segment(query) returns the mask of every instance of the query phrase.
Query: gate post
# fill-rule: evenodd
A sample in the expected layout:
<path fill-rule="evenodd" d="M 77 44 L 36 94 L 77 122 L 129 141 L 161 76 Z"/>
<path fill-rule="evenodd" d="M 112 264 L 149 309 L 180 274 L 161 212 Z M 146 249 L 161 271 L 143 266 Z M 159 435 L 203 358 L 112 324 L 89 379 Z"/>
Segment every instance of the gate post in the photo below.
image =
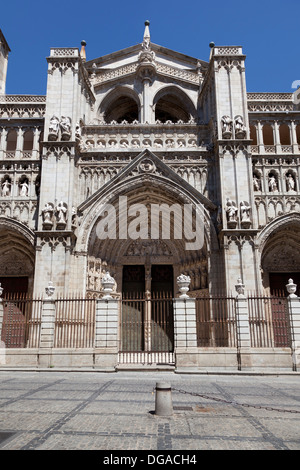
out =
<path fill-rule="evenodd" d="M 292 355 L 293 367 L 293 371 L 297 371 L 297 368 L 300 364 L 300 298 L 295 294 L 297 287 L 297 285 L 293 283 L 293 279 L 289 279 L 288 283 L 286 286 L 288 293 L 289 293 L 288 300 L 289 309 L 291 334 L 292 339 L 291 343 Z"/>
<path fill-rule="evenodd" d="M 94 361 L 94 366 L 97 368 L 102 368 L 107 371 L 112 370 L 114 371 L 118 361 L 119 313 L 119 299 L 108 298 L 106 299 L 97 299 L 96 304 L 95 340 Z"/>
<path fill-rule="evenodd" d="M 185 286 L 184 293 L 178 298 L 174 299 L 174 343 L 175 363 L 176 373 L 188 369 L 198 368 L 197 332 L 196 321 L 196 300 L 193 298 L 189 298 L 186 293 L 188 289 Z M 184 276 L 178 276 L 177 281 L 180 288 L 180 280 L 178 279 Z M 180 291 L 183 292 L 182 287 Z"/>
<path fill-rule="evenodd" d="M 41 323 L 39 351 L 39 366 L 51 367 L 51 363 L 52 349 L 54 345 L 54 336 L 55 324 L 56 310 L 55 301 L 52 297 L 54 293 L 55 289 L 51 281 L 45 289 L 47 297 L 43 301 L 42 306 Z"/>
<path fill-rule="evenodd" d="M 248 302 L 246 297 L 244 294 L 244 285 L 241 279 L 238 279 L 238 283 L 235 287 L 238 294 L 236 298 L 236 311 L 237 333 L 237 350 L 238 370 L 241 370 L 245 368 L 252 368 L 251 343 L 249 321 Z"/>

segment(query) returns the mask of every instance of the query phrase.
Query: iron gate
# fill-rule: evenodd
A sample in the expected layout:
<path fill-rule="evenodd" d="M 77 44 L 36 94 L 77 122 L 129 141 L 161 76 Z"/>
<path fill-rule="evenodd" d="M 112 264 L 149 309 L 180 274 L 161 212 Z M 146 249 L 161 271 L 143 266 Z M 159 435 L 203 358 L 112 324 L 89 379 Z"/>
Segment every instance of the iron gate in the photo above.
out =
<path fill-rule="evenodd" d="M 121 300 L 121 340 L 119 359 L 119 363 L 144 364 L 174 364 L 174 335 L 173 306 L 172 295 L 158 294 L 149 295 L 141 294 L 129 295 Z"/>

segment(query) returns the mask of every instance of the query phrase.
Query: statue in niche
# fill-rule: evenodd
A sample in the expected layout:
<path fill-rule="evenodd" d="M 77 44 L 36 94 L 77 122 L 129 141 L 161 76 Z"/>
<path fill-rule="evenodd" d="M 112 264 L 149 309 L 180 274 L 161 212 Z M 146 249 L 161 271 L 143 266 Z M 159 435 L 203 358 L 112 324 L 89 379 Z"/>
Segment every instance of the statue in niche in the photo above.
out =
<path fill-rule="evenodd" d="M 58 229 L 62 229 L 65 228 L 67 220 L 67 204 L 61 201 L 57 206 L 57 227 Z"/>
<path fill-rule="evenodd" d="M 241 226 L 244 228 L 249 228 L 251 224 L 250 215 L 250 206 L 248 202 L 244 201 L 243 200 L 240 204 L 240 210 L 241 222 Z"/>
<path fill-rule="evenodd" d="M 244 121 L 242 116 L 239 115 L 235 117 L 235 134 L 236 138 L 244 138 L 246 135 L 246 128 L 244 124 Z"/>
<path fill-rule="evenodd" d="M 9 196 L 10 194 L 10 190 L 11 184 L 7 178 L 2 184 L 2 196 L 5 197 Z"/>
<path fill-rule="evenodd" d="M 58 117 L 54 115 L 50 120 L 49 129 L 49 134 L 48 136 L 49 140 L 54 141 L 52 140 L 57 140 L 58 136 L 59 128 L 59 121 Z"/>
<path fill-rule="evenodd" d="M 287 191 L 294 191 L 295 189 L 295 181 L 292 175 L 291 174 L 287 174 L 286 177 L 286 181 Z"/>
<path fill-rule="evenodd" d="M 20 196 L 24 197 L 28 196 L 29 185 L 28 184 L 28 180 L 25 180 L 20 183 Z"/>
<path fill-rule="evenodd" d="M 69 140 L 71 136 L 71 118 L 69 117 L 62 116 L 60 121 L 61 137 L 62 140 Z"/>
<path fill-rule="evenodd" d="M 253 187 L 254 191 L 259 191 L 260 189 L 260 180 L 254 173 L 253 178 Z"/>
<path fill-rule="evenodd" d="M 235 228 L 237 223 L 237 215 L 238 209 L 236 206 L 235 202 L 227 198 L 226 201 L 226 211 L 227 217 L 228 227 L 233 228 Z"/>
<path fill-rule="evenodd" d="M 225 115 L 227 116 L 223 116 L 221 120 L 222 128 L 222 137 L 226 139 L 231 138 L 232 136 L 232 127 L 233 123 L 232 119 L 229 116 Z"/>
<path fill-rule="evenodd" d="M 270 192 L 273 192 L 277 190 L 277 183 L 275 178 L 273 174 L 269 175 L 269 181 L 268 179 L 269 187 Z"/>
<path fill-rule="evenodd" d="M 51 203 L 46 203 L 44 209 L 42 210 L 43 226 L 44 229 L 51 229 L 53 225 L 52 219 L 53 217 L 54 209 L 54 205 Z"/>

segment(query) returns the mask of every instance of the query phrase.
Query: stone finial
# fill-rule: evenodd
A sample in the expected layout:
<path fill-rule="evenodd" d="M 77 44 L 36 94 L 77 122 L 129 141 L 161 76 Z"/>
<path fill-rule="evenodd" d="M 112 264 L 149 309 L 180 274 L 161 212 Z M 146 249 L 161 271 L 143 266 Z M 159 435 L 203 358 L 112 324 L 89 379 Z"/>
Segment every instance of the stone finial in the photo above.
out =
<path fill-rule="evenodd" d="M 149 46 L 150 42 L 150 32 L 149 28 L 150 22 L 151 21 L 147 20 L 145 22 L 145 27 L 143 39 L 143 43 L 148 46 Z"/>
<path fill-rule="evenodd" d="M 50 299 L 51 299 L 54 293 L 55 289 L 55 288 L 52 281 L 49 281 L 48 285 L 45 289 L 46 294 L 49 300 Z"/>
<path fill-rule="evenodd" d="M 235 286 L 236 292 L 238 293 L 238 297 L 244 297 L 245 287 L 245 285 L 243 283 L 241 278 L 238 278 L 237 283 Z"/>
<path fill-rule="evenodd" d="M 103 300 L 112 299 L 111 293 L 113 292 L 113 289 L 115 285 L 115 279 L 111 276 L 109 272 L 107 271 L 103 276 L 101 282 L 102 288 L 105 295 L 101 298 L 105 299 Z"/>
<path fill-rule="evenodd" d="M 82 40 L 81 43 L 80 58 L 81 56 L 82 61 L 86 62 L 86 48 L 85 50 L 86 45 L 86 41 Z"/>
<path fill-rule="evenodd" d="M 288 282 L 288 284 L 286 286 L 287 291 L 288 291 L 290 299 L 291 298 L 295 298 L 298 296 L 295 293 L 297 289 L 297 285 L 295 283 L 294 285 L 293 279 L 289 279 Z"/>
<path fill-rule="evenodd" d="M 180 298 L 188 298 L 187 292 L 189 291 L 189 287 L 191 280 L 190 276 L 181 274 L 177 278 L 177 283 L 179 290 L 180 294 L 181 292 Z"/>

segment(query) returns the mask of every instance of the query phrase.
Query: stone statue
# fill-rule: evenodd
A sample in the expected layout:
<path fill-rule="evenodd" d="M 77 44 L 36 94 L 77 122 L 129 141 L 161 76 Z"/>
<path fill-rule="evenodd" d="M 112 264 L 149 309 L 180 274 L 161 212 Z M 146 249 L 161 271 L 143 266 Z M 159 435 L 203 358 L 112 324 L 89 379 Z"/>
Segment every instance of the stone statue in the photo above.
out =
<path fill-rule="evenodd" d="M 268 183 L 269 181 L 269 188 L 270 192 L 273 192 L 277 190 L 277 185 L 275 177 L 272 175 L 270 175 L 269 178 Z"/>
<path fill-rule="evenodd" d="M 7 178 L 3 183 L 2 186 L 2 196 L 5 197 L 9 196 L 10 194 L 10 190 L 11 184 Z"/>
<path fill-rule="evenodd" d="M 235 134 L 236 138 L 244 138 L 246 135 L 246 128 L 244 124 L 243 117 L 239 115 L 235 117 Z"/>
<path fill-rule="evenodd" d="M 236 217 L 238 210 L 234 201 L 230 200 L 228 197 L 226 200 L 226 210 L 228 225 L 230 227 L 235 227 L 237 222 L 237 217 Z"/>
<path fill-rule="evenodd" d="M 50 120 L 49 130 L 49 134 L 48 136 L 49 140 L 57 140 L 58 136 L 59 128 L 59 121 L 58 117 L 54 115 Z"/>
<path fill-rule="evenodd" d="M 290 174 L 289 173 L 286 177 L 287 192 L 288 191 L 293 191 L 295 188 L 295 181 L 292 175 Z"/>
<path fill-rule="evenodd" d="M 240 204 L 240 210 L 241 224 L 242 228 L 249 228 L 251 224 L 250 215 L 250 206 L 248 202 L 244 201 L 243 200 Z"/>
<path fill-rule="evenodd" d="M 232 119 L 228 116 L 226 115 L 227 116 L 223 116 L 221 120 L 222 128 L 222 134 L 223 138 L 227 139 L 232 137 L 232 127 L 233 123 Z"/>
<path fill-rule="evenodd" d="M 259 191 L 260 189 L 260 182 L 259 178 L 255 175 L 253 175 L 253 187 L 255 191 Z"/>
<path fill-rule="evenodd" d="M 67 204 L 61 201 L 57 206 L 57 227 L 58 229 L 62 229 L 65 228 L 67 220 Z"/>
<path fill-rule="evenodd" d="M 46 229 L 51 229 L 53 225 L 52 216 L 53 218 L 54 209 L 54 205 L 51 203 L 46 203 L 44 209 L 42 210 L 43 224 L 43 228 Z"/>
<path fill-rule="evenodd" d="M 62 116 L 60 121 L 61 135 L 61 139 L 64 140 L 69 140 L 71 136 L 71 118 L 69 117 Z"/>
<path fill-rule="evenodd" d="M 29 195 L 28 194 L 29 186 L 26 181 L 22 181 L 24 182 L 20 183 L 20 195 L 24 197 Z"/>

